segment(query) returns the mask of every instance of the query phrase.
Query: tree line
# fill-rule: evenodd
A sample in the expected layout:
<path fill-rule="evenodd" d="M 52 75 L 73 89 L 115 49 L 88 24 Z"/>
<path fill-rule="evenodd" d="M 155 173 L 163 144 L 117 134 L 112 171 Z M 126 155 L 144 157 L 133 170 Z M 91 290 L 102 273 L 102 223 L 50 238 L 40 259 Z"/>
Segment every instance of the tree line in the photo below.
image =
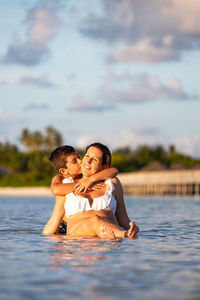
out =
<path fill-rule="evenodd" d="M 52 150 L 58 146 L 63 144 L 63 140 L 61 134 L 53 127 L 50 126 L 45 129 L 45 132 L 36 131 L 32 132 L 27 129 L 24 129 L 21 134 L 19 140 L 24 147 L 24 151 L 20 150 L 17 146 L 7 142 L 5 143 L 0 143 L 0 186 L 49 186 L 52 178 L 56 173 L 50 164 L 48 159 Z M 152 146 L 142 145 L 133 150 L 128 147 L 117 149 L 112 152 L 112 165 L 119 169 L 120 172 L 133 172 L 141 170 L 156 161 L 165 168 L 169 169 L 173 167 L 175 164 L 187 169 L 193 168 L 198 164 L 200 164 L 200 160 L 179 153 L 173 145 L 166 149 L 161 145 Z M 77 149 L 77 151 L 80 155 L 82 157 L 84 153 L 84 149 Z"/>
<path fill-rule="evenodd" d="M 30 132 L 27 128 L 23 129 L 19 139 L 21 143 L 25 148 L 28 151 L 39 151 L 43 150 L 50 151 L 54 148 L 62 144 L 62 137 L 60 133 L 54 128 L 52 126 L 48 126 L 45 131 L 44 133 L 43 133 L 39 131 Z"/>

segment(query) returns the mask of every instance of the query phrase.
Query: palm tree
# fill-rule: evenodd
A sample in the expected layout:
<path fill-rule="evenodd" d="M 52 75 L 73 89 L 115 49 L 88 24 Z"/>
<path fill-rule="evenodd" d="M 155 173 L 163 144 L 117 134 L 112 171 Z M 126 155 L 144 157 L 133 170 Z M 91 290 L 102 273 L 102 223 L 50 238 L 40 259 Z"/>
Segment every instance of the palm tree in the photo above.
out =
<path fill-rule="evenodd" d="M 32 147 L 32 135 L 26 127 L 25 130 L 24 128 L 19 139 L 22 144 L 27 150 L 27 151 L 31 149 Z"/>
<path fill-rule="evenodd" d="M 54 148 L 61 145 L 62 143 L 62 137 L 60 133 L 55 129 L 51 126 L 48 126 L 46 129 L 46 133 L 44 137 L 44 145 L 46 150 L 48 151 L 52 151 L 53 149 Z"/>
<path fill-rule="evenodd" d="M 40 133 L 42 132 L 36 131 L 32 134 L 32 146 L 34 151 L 39 151 L 43 142 L 43 138 L 44 139 L 42 134 Z"/>

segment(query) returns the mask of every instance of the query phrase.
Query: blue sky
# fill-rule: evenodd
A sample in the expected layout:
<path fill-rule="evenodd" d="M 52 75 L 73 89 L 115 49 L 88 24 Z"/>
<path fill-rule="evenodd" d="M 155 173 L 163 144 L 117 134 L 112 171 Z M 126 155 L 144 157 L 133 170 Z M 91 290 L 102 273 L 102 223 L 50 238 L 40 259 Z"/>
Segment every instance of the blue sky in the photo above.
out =
<path fill-rule="evenodd" d="M 63 136 L 63 143 L 81 147 L 95 141 L 100 141 L 106 144 L 113 150 L 119 147 L 130 146 L 133 150 L 139 145 L 153 145 L 162 144 L 166 148 L 173 143 L 180 152 L 200 158 L 200 131 L 199 127 L 200 103 L 199 71 L 200 63 L 200 28 L 199 24 L 200 6 L 199 0 L 108 0 L 50 1 L 20 0 L 6 1 L 2 0 L 0 14 L 0 34 L 1 38 L 0 59 L 0 142 L 7 141 L 18 144 L 22 129 L 27 128 L 31 131 L 39 130 L 43 132 L 48 125 L 55 127 Z"/>

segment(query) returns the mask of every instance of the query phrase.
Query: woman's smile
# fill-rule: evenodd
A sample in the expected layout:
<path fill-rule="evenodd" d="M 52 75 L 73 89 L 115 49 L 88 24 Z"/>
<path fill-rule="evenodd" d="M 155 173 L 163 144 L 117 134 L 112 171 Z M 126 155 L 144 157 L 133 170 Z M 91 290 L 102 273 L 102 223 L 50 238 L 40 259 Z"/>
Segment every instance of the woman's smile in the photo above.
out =
<path fill-rule="evenodd" d="M 98 149 L 94 147 L 90 147 L 83 158 L 81 167 L 83 176 L 84 176 L 85 173 L 87 177 L 88 176 L 93 174 L 103 169 L 102 162 L 102 154 L 101 150 Z"/>
<path fill-rule="evenodd" d="M 91 169 L 92 168 L 86 165 L 83 166 L 83 167 L 88 170 L 89 170 Z"/>

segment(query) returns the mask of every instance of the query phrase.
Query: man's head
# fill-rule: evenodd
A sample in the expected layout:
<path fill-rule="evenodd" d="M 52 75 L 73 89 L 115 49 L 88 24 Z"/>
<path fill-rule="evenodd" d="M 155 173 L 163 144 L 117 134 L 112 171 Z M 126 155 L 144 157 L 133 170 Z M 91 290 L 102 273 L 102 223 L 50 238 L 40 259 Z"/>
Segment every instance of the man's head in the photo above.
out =
<path fill-rule="evenodd" d="M 64 176 L 70 176 L 74 177 L 77 175 L 81 174 L 80 163 L 80 159 L 75 150 L 72 146 L 65 145 L 63 146 L 57 147 L 51 154 L 49 158 L 51 165 L 60 173 Z"/>

